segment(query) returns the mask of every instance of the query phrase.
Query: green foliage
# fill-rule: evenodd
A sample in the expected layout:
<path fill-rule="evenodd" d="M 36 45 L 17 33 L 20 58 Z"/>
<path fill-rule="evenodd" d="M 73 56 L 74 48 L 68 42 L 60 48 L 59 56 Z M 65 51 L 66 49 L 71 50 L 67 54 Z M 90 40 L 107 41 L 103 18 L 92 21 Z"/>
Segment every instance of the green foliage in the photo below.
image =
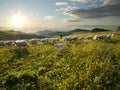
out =
<path fill-rule="evenodd" d="M 64 48 L 60 50 L 56 49 L 51 43 L 41 43 L 41 42 L 33 44 L 30 44 L 29 47 L 9 47 L 11 46 L 0 47 L 0 89 L 13 90 L 66 90 L 119 90 L 120 88 L 120 36 L 120 32 L 115 33 L 114 31 L 115 35 L 111 40 L 105 41 L 101 40 L 97 41 L 89 40 L 81 40 L 69 42 L 64 42 Z M 91 34 L 104 34 L 102 33 L 88 33 Z M 85 33 L 87 34 L 83 34 L 83 36 L 87 36 L 89 34 Z M 62 40 L 59 42 L 63 42 Z"/>
<path fill-rule="evenodd" d="M 18 48 L 14 48 L 9 51 L 13 54 L 12 60 L 13 59 L 18 59 L 26 57 L 30 54 L 29 50 L 25 47 L 16 47 Z"/>
<path fill-rule="evenodd" d="M 31 75 L 29 74 L 25 73 L 23 74 L 18 77 L 14 75 L 9 75 L 6 79 L 6 80 L 4 84 L 7 90 L 22 90 L 20 89 L 25 90 L 23 89 L 28 90 L 35 90 L 33 89 L 37 90 L 39 88 L 38 83 L 38 77 L 34 74 L 35 75 Z"/>

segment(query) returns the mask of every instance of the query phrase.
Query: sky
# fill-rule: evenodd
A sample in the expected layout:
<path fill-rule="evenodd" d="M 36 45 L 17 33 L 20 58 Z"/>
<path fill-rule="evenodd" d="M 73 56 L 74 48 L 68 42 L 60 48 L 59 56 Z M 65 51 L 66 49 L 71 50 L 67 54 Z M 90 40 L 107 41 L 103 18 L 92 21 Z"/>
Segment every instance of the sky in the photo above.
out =
<path fill-rule="evenodd" d="M 25 32 L 33 32 L 41 30 L 56 30 L 61 31 L 72 30 L 77 28 L 86 29 L 90 29 L 88 30 L 98 27 L 98 28 L 113 29 L 111 30 L 117 29 L 117 28 L 120 24 L 120 10 L 119 12 L 120 6 L 120 0 L 0 0 L 0 30 L 17 30 Z"/>

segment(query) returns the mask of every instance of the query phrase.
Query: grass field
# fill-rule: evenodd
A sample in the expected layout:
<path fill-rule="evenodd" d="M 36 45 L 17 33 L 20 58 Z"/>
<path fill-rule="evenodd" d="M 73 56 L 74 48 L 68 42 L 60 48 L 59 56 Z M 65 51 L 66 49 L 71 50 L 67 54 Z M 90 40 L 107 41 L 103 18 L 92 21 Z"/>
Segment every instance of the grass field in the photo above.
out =
<path fill-rule="evenodd" d="M 29 47 L 20 47 L 20 48 L 12 46 L 8 46 L 0 47 L 0 90 L 120 90 L 120 32 L 105 32 L 101 33 L 92 33 L 80 34 L 76 36 L 83 36 L 101 34 L 109 33 L 113 33 L 116 35 L 110 40 L 106 41 L 100 40 L 96 41 L 92 40 L 81 40 L 69 42 L 63 42 L 63 40 L 58 41 L 57 43 L 64 43 L 64 48 L 60 50 L 56 49 L 52 43 L 44 43 L 40 42 L 33 44 L 29 43 Z"/>

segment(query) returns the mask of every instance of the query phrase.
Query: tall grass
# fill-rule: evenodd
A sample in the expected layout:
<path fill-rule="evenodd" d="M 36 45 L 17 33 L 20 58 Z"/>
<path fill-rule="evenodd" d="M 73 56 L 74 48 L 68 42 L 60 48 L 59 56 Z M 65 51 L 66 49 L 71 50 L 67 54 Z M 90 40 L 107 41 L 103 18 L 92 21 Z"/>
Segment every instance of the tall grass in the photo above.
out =
<path fill-rule="evenodd" d="M 7 90 L 63 90 L 115 90 L 119 90 L 120 88 L 120 38 L 119 33 L 118 31 L 116 36 L 111 39 L 113 40 L 105 41 L 100 40 L 98 41 L 90 40 L 86 40 L 82 41 L 82 40 L 70 42 L 64 42 L 65 46 L 63 49 L 59 50 L 55 49 L 53 45 L 54 44 L 46 43 L 41 43 L 41 42 L 34 44 L 30 44 L 29 47 L 21 47 L 21 48 L 5 46 L 7 47 L 0 47 L 0 89 Z M 59 41 L 62 42 L 64 41 Z"/>

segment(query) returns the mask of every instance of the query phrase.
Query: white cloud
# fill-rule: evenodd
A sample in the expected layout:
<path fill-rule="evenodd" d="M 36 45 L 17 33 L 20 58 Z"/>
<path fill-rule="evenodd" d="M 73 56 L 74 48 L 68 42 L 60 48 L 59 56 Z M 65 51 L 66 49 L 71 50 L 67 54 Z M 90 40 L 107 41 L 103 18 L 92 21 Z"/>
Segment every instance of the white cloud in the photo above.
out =
<path fill-rule="evenodd" d="M 120 4 L 120 0 L 103 0 L 103 5 L 109 5 Z"/>
<path fill-rule="evenodd" d="M 65 9 L 65 11 L 74 10 L 79 9 L 79 7 L 77 7 L 67 6 Z"/>
<path fill-rule="evenodd" d="M 85 3 L 89 1 L 90 0 L 69 0 L 73 2 L 78 2 Z"/>
<path fill-rule="evenodd" d="M 80 20 L 76 18 L 66 18 L 62 20 L 65 22 L 78 22 Z"/>
<path fill-rule="evenodd" d="M 64 14 L 72 17 L 73 18 L 75 18 L 71 20 L 71 18 L 68 20 L 68 19 L 65 21 L 72 22 L 74 21 L 75 22 L 79 21 L 83 19 L 93 19 L 98 18 L 96 19 L 100 18 L 111 17 L 116 18 L 120 18 L 120 14 L 119 9 L 120 8 L 119 4 L 117 5 L 110 5 L 104 6 L 93 8 L 88 9 L 88 10 L 84 9 L 80 9 L 65 11 Z"/>
<path fill-rule="evenodd" d="M 63 5 L 68 5 L 68 3 L 66 2 L 56 2 L 56 5 L 60 6 Z"/>
<path fill-rule="evenodd" d="M 47 20 L 53 20 L 54 18 L 54 16 L 44 16 L 44 18 L 42 19 Z"/>

